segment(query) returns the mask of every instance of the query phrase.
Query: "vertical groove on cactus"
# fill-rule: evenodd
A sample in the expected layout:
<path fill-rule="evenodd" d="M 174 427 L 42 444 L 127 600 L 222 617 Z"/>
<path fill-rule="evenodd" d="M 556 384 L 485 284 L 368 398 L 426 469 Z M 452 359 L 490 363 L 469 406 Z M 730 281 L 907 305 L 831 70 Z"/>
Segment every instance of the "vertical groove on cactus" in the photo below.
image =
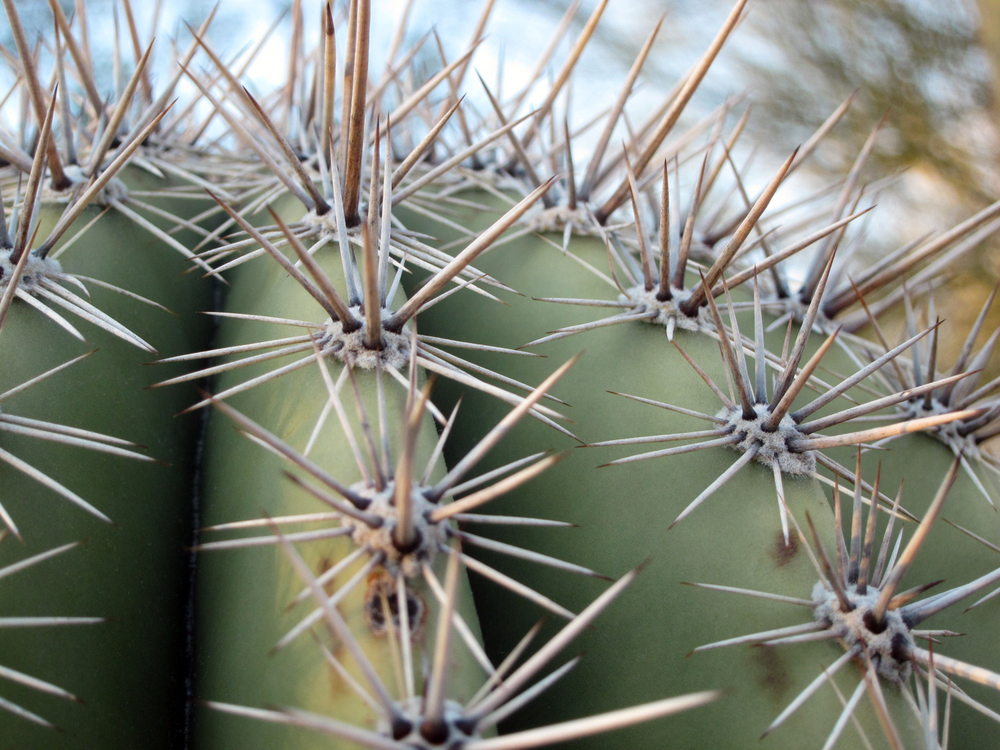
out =
<path fill-rule="evenodd" d="M 215 414 L 209 419 L 203 518 L 211 526 L 259 517 L 262 505 L 273 516 L 283 535 L 292 524 L 311 524 L 312 531 L 291 533 L 296 542 L 326 537 L 302 547 L 306 562 L 328 592 L 383 677 L 394 670 L 389 637 L 372 633 L 369 599 L 385 575 L 395 582 L 379 551 L 355 548 L 346 522 L 331 530 L 330 518 L 315 515 L 317 496 L 336 503 L 320 505 L 356 522 L 370 520 L 372 503 L 363 488 L 378 477 L 384 490 L 390 478 L 400 477 L 390 456 L 397 456 L 406 442 L 406 415 L 419 408 L 412 461 L 427 461 L 436 451 L 432 425 L 418 395 L 406 411 L 406 393 L 395 380 L 382 375 L 382 369 L 350 371 L 312 351 L 308 366 L 231 397 L 253 423 L 221 404 L 255 440 L 302 465 L 312 477 L 289 482 L 282 473 L 283 461 L 267 452 L 250 466 L 236 466 L 248 443 Z M 272 539 L 253 539 L 248 543 L 271 542 L 263 549 L 233 550 L 199 553 L 197 592 L 199 682 L 196 694 L 213 700 L 238 701 L 257 706 L 279 703 L 365 723 L 373 710 L 350 689 L 351 682 L 334 671 L 305 633 L 324 611 L 303 620 L 301 582 L 288 565 L 272 531 Z M 253 299 L 256 311 L 269 318 L 301 318 L 316 301 L 277 264 L 255 264 L 242 268 L 229 300 L 234 307 Z M 213 747 L 239 736 L 241 745 L 267 747 L 303 734 L 278 726 L 263 730 L 244 722 L 233 723 L 216 712 L 195 713 L 194 747 Z M 236 318 L 222 320 L 220 343 L 240 340 L 245 326 L 263 327 L 259 321 Z M 348 421 L 346 425 L 315 422 L 341 386 L 354 392 L 355 396 L 340 395 L 331 411 Z M 334 250 L 325 247 L 314 257 L 324 273 L 335 277 L 341 261 Z M 413 595 L 431 615 L 439 609 L 435 595 L 425 586 L 416 586 Z M 475 617 L 465 605 L 461 615 L 471 638 L 476 635 Z M 466 651 L 461 658 L 463 674 L 483 670 Z M 414 652 L 423 653 L 424 629 L 414 622 Z M 225 622 L 244 631 L 236 642 L 227 636 Z M 325 647 L 339 660 L 342 642 L 339 638 Z M 222 373 L 218 384 L 224 393 L 231 371 Z M 366 679 L 351 665 L 352 680 Z M 435 466 L 432 476 L 443 476 L 443 469 Z M 328 497 L 331 491 L 341 493 L 341 498 Z M 308 458 L 299 451 L 308 444 Z M 266 653 L 279 645 L 271 659 Z M 396 612 L 410 612 L 409 604 Z M 241 525 L 253 530 L 257 523 Z"/>

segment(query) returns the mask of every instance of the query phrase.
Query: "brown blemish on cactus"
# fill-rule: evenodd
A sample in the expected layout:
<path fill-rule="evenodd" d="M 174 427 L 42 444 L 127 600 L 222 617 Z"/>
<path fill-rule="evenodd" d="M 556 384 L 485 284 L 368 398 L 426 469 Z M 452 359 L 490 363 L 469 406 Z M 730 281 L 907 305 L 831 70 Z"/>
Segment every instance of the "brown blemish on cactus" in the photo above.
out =
<path fill-rule="evenodd" d="M 317 577 L 321 576 L 331 567 L 332 563 L 329 557 L 323 556 L 319 561 L 317 568 Z M 332 596 L 336 590 L 335 581 L 332 581 L 327 584 L 326 589 L 328 595 Z"/>
<path fill-rule="evenodd" d="M 380 572 L 368 576 L 369 584 L 365 595 L 364 606 L 365 623 L 372 634 L 379 637 L 392 633 L 400 633 L 401 624 L 396 587 L 393 579 Z M 427 605 L 422 596 L 408 587 L 405 593 L 406 598 L 407 618 L 411 641 L 416 641 L 422 633 L 427 613 Z M 391 619 L 391 624 L 387 623 L 387 619 Z"/>
<path fill-rule="evenodd" d="M 775 701 L 781 701 L 791 685 L 791 679 L 782 657 L 776 648 L 765 644 L 753 647 L 751 652 L 759 670 L 757 681 L 758 685 L 771 695 Z"/>
<path fill-rule="evenodd" d="M 770 553 L 776 567 L 780 568 L 785 566 L 797 556 L 799 549 L 799 542 L 795 536 L 790 536 L 787 545 L 782 531 L 778 531 L 775 536 L 775 540 Z"/>

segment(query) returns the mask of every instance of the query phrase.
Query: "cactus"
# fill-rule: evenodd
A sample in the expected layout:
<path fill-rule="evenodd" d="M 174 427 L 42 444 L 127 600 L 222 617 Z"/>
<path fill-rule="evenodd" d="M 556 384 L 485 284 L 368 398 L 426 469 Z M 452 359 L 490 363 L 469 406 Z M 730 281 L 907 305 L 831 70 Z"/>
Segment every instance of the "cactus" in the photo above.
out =
<path fill-rule="evenodd" d="M 92 611 L 107 619 L 74 648 L 74 628 L 35 656 L 7 657 L 37 638 L 0 641 L 0 677 L 89 705 L 34 710 L 36 695 L 0 700 L 0 737 L 29 747 L 361 747 L 483 750 L 548 746 L 745 747 L 765 734 L 761 747 L 945 747 L 996 736 L 997 651 L 991 629 L 999 561 L 992 460 L 982 446 L 996 431 L 995 382 L 981 382 L 996 336 L 973 355 L 988 302 L 951 374 L 939 374 L 934 306 L 916 297 L 923 284 L 993 229 L 998 203 L 941 235 L 860 268 L 843 248 L 863 214 L 863 172 L 879 131 L 877 126 L 831 205 L 824 192 L 798 201 L 809 216 L 787 230 L 776 227 L 780 191 L 846 111 L 848 100 L 761 187 L 731 161 L 748 115 L 727 130 L 734 101 L 682 133 L 678 123 L 747 6 L 738 0 L 710 46 L 649 122 L 623 125 L 625 108 L 660 27 L 652 29 L 585 160 L 563 105 L 574 70 L 610 2 L 599 1 L 535 111 L 524 114 L 530 88 L 506 98 L 479 79 L 489 106 L 480 112 L 460 100 L 493 4 L 485 3 L 469 49 L 424 82 L 397 41 L 384 74 L 369 71 L 370 0 L 350 0 L 343 26 L 328 2 L 312 28 L 295 2 L 288 82 L 276 95 L 255 95 L 214 45 L 210 14 L 158 92 L 128 4 L 124 4 L 136 65 L 112 105 L 99 94 L 76 28 L 56 4 L 50 92 L 10 0 L 3 0 L 19 54 L 26 132 L 2 139 L 4 215 L 0 240 L 0 519 L 24 544 L 0 575 L 29 568 L 11 611 Z M 83 535 L 91 540 L 73 553 L 86 581 L 29 578 Z M 880 321 L 893 306 L 904 309 L 907 331 L 892 344 Z M 812 252 L 802 280 L 789 278 L 788 259 Z M 194 100 L 168 104 L 182 77 L 194 84 Z M 557 666 L 553 659 L 571 643 L 588 653 Z M 190 660 L 180 658 L 180 634 L 190 614 Z M 194 575 L 189 610 L 182 601 L 191 552 Z M 951 605 L 978 594 L 968 616 Z M 214 331 L 194 311 L 215 312 Z M 850 485 L 850 521 L 840 499 Z"/>
<path fill-rule="evenodd" d="M 87 536 L 89 543 L 74 552 L 72 573 L 56 577 L 43 565 L 10 579 L 6 595 L 19 613 L 85 611 L 108 619 L 82 636 L 76 628 L 51 629 L 48 641 L 5 639 L 4 653 L 19 653 L 20 670 L 70 691 L 84 703 L 39 712 L 64 731 L 48 732 L 25 720 L 6 716 L 0 733 L 10 746 L 171 747 L 183 733 L 183 696 L 174 688 L 185 679 L 183 611 L 188 574 L 186 550 L 198 420 L 173 418 L 185 403 L 173 394 L 143 391 L 156 380 L 146 365 L 156 349 L 172 354 L 204 344 L 210 330 L 193 312 L 211 303 L 212 290 L 198 278 L 184 274 L 197 236 L 191 220 L 180 234 L 170 234 L 172 211 L 182 211 L 189 219 L 212 203 L 203 196 L 188 199 L 180 182 L 151 165 L 163 155 L 152 134 L 165 115 L 133 95 L 144 68 L 140 63 L 120 99 L 112 99 L 98 129 L 85 138 L 86 118 L 72 118 L 65 78 L 60 73 L 56 93 L 43 91 L 29 66 L 25 71 L 30 97 L 44 114 L 29 174 L 3 174 L 5 264 L 0 364 L 5 461 L 0 476 L 4 507 L 24 543 L 21 551 L 4 544 L 5 564 Z M 23 37 L 13 3 L 4 3 L 16 39 Z M 26 145 L 31 140 L 18 138 L 6 142 Z"/>
<path fill-rule="evenodd" d="M 0 618 L 0 627 L 13 630 L 69 625 L 90 625 L 102 623 L 104 618 L 94 617 L 37 616 L 9 616 Z M 65 689 L 40 678 L 7 666 L 0 666 L 0 674 L 4 679 L 29 689 L 76 702 L 78 698 Z M 73 542 L 32 556 L 0 568 L 0 578 L 8 577 L 79 546 L 80 542 Z M 0 698 L 0 708 L 12 715 L 49 729 L 57 728 L 54 724 L 33 711 L 5 698 Z M 12 656 L 22 655 L 15 663 L 33 661 L 30 656 L 25 660 L 25 655 L 39 650 L 28 646 L 17 647 L 19 640 L 15 637 L 7 637 L 4 644 Z M 5 529 L 0 536 L 0 542 L 10 535 Z"/>

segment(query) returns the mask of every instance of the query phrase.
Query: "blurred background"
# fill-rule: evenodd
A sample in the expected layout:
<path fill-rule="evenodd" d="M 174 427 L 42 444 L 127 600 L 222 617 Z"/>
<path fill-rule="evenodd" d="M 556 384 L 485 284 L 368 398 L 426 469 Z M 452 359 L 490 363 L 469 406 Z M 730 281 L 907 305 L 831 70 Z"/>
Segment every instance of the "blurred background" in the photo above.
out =
<path fill-rule="evenodd" d="M 690 123 L 731 96 L 743 94 L 753 111 L 737 162 L 751 160 L 759 183 L 852 92 L 857 92 L 851 109 L 811 161 L 811 171 L 795 178 L 812 189 L 846 173 L 877 122 L 889 112 L 864 175 L 866 183 L 884 180 L 877 199 L 879 207 L 865 228 L 868 251 L 879 255 L 928 232 L 945 230 L 1000 197 L 997 78 L 1000 67 L 1000 0 L 757 0 L 713 67 L 687 115 Z M 630 119 L 641 122 L 709 44 L 731 6 L 731 0 L 612 0 L 580 62 L 570 95 L 572 116 L 579 125 L 610 104 L 643 41 L 661 16 L 665 21 L 628 108 Z M 569 0 L 497 0 L 485 39 L 471 63 L 492 86 L 502 63 L 505 90 L 513 91 L 526 76 L 571 4 Z M 277 25 L 245 77 L 252 89 L 267 93 L 284 81 L 290 25 L 289 2 L 274 0 L 222 0 L 210 36 L 226 57 L 238 56 Z M 959 265 L 950 284 L 934 296 L 939 314 L 947 320 L 943 342 L 958 350 L 966 329 L 1000 274 L 999 238 L 986 241 Z M 434 29 L 449 60 L 468 46 L 482 4 L 470 0 L 413 0 L 404 46 Z M 132 0 L 135 23 L 144 41 L 155 34 L 158 75 L 165 77 L 174 37 L 182 47 L 190 40 L 183 21 L 198 24 L 211 7 L 197 0 Z M 114 39 L 120 38 L 122 64 L 126 77 L 134 59 L 122 4 L 111 0 L 86 0 L 91 51 L 106 91 L 114 84 Z M 377 0 L 373 5 L 372 71 L 378 71 L 407 4 L 402 0 Z M 52 38 L 52 16 L 47 0 L 17 0 L 28 34 Z M 442 64 L 434 43 L 424 44 L 417 60 L 430 74 Z M 304 0 L 305 27 L 319 36 L 320 1 Z M 598 0 L 581 0 L 569 36 L 579 32 Z M 11 101 L 0 112 L 6 128 L 16 130 L 16 102 Z M 13 43 L 6 23 L 0 30 L 3 55 L 12 55 Z M 15 84 L 9 68 L 0 70 L 0 97 Z M 485 102 L 472 75 L 465 79 L 472 103 Z M 62 0 L 69 15 L 74 2 Z"/>

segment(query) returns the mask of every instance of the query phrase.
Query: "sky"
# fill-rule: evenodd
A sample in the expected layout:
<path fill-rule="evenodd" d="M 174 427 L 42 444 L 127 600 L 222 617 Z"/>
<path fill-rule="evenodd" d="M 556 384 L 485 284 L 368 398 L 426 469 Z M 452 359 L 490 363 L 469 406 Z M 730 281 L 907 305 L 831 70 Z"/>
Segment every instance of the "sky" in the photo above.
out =
<path fill-rule="evenodd" d="M 656 107 L 708 44 L 730 8 L 730 0 L 663 0 L 611 0 L 597 33 L 579 63 L 571 95 L 571 121 L 582 124 L 611 104 L 644 38 L 662 16 L 666 20 L 627 109 L 634 123 Z M 487 110 L 489 106 L 473 73 L 477 72 L 494 87 L 502 60 L 504 89 L 510 92 L 526 79 L 539 52 L 546 46 L 569 0 L 497 0 L 485 40 L 476 51 L 465 85 L 472 105 Z M 238 57 L 259 40 L 279 17 L 278 26 L 243 78 L 254 92 L 263 94 L 282 84 L 287 68 L 287 41 L 290 35 L 289 3 L 270 0 L 222 0 L 209 37 L 224 58 Z M 778 70 L 786 63 L 779 48 L 755 33 L 754 20 L 766 20 L 772 3 L 751 3 L 751 19 L 737 30 L 711 71 L 690 108 L 689 122 L 711 110 L 727 97 L 749 90 L 748 102 L 760 92 L 760 78 L 745 63 Z M 431 31 L 436 34 L 450 60 L 462 53 L 469 42 L 481 5 L 473 1 L 414 0 L 404 47 Z M 154 76 L 165 80 L 171 56 L 170 39 L 179 37 L 182 48 L 191 40 L 183 23 L 199 24 L 208 12 L 208 3 L 196 0 L 173 0 L 161 3 L 133 0 L 136 24 L 144 44 L 153 35 L 153 17 L 159 12 L 153 68 Z M 120 0 L 86 0 L 89 36 L 102 90 L 111 91 L 116 8 L 126 78 L 134 59 Z M 894 204 L 881 221 L 882 233 L 891 245 L 910 232 L 931 229 L 946 201 L 911 214 L 903 205 L 905 195 L 940 194 L 940 186 L 919 173 L 912 173 L 882 199 Z M 784 133 L 767 133 L 767 121 L 757 114 L 754 146 L 747 145 L 737 159 L 755 158 L 752 181 L 763 185 L 794 145 Z M 379 0 L 373 4 L 371 71 L 382 71 L 385 55 L 405 6 L 405 0 Z M 30 39 L 40 34 L 51 40 L 51 14 L 46 0 L 18 0 L 18 8 Z M 321 5 L 319 0 L 303 0 L 307 32 L 318 36 Z M 598 0 L 582 0 L 570 36 L 575 37 Z M 439 64 L 433 37 L 426 42 L 419 58 L 424 66 L 435 67 Z M 11 102 L 0 111 L 0 119 L 10 131 L 17 128 L 17 107 Z M 0 97 L 14 84 L 10 71 L 0 67 Z M 804 191 L 819 184 L 806 172 L 794 190 Z M 192 84 L 184 79 L 178 93 L 183 97 L 195 92 Z M 968 3 L 948 2 L 957 18 Z M 12 48 L 8 29 L 0 29 L 0 42 Z M 586 137 L 573 155 L 585 158 Z M 563 42 L 556 59 L 564 58 L 570 42 Z M 946 90 L 949 82 L 940 80 L 935 86 Z M 836 107 L 840 100 L 830 100 L 827 111 Z M 925 0 L 905 0 L 916 7 Z"/>

